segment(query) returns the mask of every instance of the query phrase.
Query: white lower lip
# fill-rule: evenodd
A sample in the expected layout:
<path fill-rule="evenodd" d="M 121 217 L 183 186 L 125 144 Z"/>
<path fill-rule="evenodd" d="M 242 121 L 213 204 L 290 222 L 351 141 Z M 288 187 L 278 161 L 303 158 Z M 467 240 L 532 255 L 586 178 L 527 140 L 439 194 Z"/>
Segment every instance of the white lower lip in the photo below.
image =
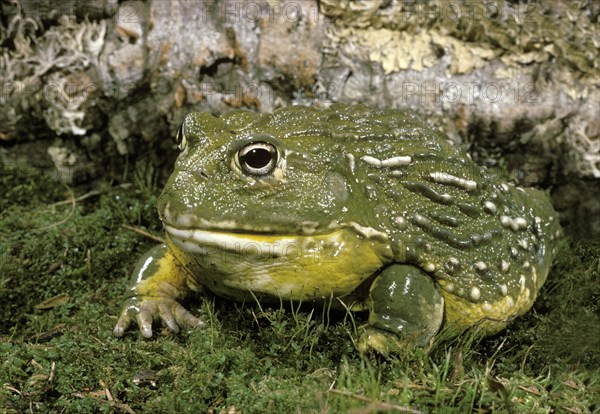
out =
<path fill-rule="evenodd" d="M 262 254 L 272 256 L 279 256 L 286 255 L 292 249 L 298 249 L 301 247 L 295 237 L 290 237 L 282 236 L 274 239 L 273 236 L 269 236 L 270 241 L 257 241 L 256 238 L 245 237 L 244 234 L 227 233 L 223 232 L 194 229 L 188 229 L 184 230 L 166 225 L 166 230 L 176 244 L 186 250 L 202 252 L 202 247 L 214 247 L 224 250 L 236 252 L 253 249 Z"/>

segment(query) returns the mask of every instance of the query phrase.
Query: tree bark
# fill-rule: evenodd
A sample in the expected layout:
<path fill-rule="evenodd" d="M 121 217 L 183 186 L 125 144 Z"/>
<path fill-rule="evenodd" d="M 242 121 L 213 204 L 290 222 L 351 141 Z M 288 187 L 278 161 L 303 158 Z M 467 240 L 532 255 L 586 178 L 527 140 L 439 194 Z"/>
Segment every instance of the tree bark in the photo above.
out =
<path fill-rule="evenodd" d="M 172 137 L 186 112 L 205 111 L 218 114 L 237 107 L 266 112 L 288 104 L 328 105 L 333 102 L 362 103 L 377 106 L 417 109 L 455 140 L 469 145 L 478 163 L 502 166 L 521 184 L 551 188 L 567 232 L 583 238 L 600 237 L 600 93 L 598 4 L 592 1 L 559 2 L 342 0 L 224 0 L 204 1 L 176 0 L 67 2 L 55 0 L 2 0 L 0 39 L 0 126 L 1 156 L 5 163 L 36 153 L 35 163 L 70 171 L 61 178 L 82 181 L 103 173 L 105 164 L 152 149 L 158 155 L 173 148 Z"/>

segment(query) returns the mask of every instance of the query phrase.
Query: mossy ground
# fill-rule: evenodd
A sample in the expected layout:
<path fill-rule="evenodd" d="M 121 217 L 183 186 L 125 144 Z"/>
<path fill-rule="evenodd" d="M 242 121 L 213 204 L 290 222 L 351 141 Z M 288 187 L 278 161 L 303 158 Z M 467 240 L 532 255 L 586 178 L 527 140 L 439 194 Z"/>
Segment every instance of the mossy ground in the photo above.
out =
<path fill-rule="evenodd" d="M 118 341 L 111 333 L 136 257 L 156 242 L 123 226 L 137 227 L 160 237 L 162 229 L 154 208 L 160 180 L 150 168 L 141 168 L 125 179 L 131 185 L 99 185 L 94 189 L 71 189 L 32 169 L 2 166 L 0 180 L 0 239 L 0 413 L 139 412 L 224 412 L 263 413 L 313 412 L 560 413 L 591 413 L 600 411 L 600 243 L 565 242 L 555 267 L 532 311 L 495 337 L 480 339 L 472 335 L 441 341 L 428 353 L 418 349 L 393 357 L 360 356 L 353 346 L 361 316 L 307 309 L 288 304 L 270 308 L 209 298 L 188 301 L 189 308 L 209 321 L 207 329 L 173 335 L 159 331 L 152 340 L 144 340 L 134 331 Z"/>

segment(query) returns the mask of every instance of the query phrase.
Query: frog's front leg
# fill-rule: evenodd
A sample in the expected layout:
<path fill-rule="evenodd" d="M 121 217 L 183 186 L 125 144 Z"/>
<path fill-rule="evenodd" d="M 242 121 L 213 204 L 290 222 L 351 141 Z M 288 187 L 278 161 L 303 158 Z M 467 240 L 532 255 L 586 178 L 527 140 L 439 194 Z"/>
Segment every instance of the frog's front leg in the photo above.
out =
<path fill-rule="evenodd" d="M 160 320 L 172 331 L 177 333 L 181 326 L 201 327 L 205 325 L 204 321 L 194 316 L 177 302 L 190 291 L 190 282 L 194 288 L 193 280 L 182 264 L 173 254 L 164 243 L 151 249 L 139 260 L 134 272 L 134 284 L 131 289 L 131 296 L 125 303 L 113 332 L 115 336 L 121 337 L 129 326 L 135 321 L 144 337 L 148 338 L 152 336 L 152 324 L 154 320 Z"/>
<path fill-rule="evenodd" d="M 369 319 L 359 343 L 359 350 L 363 352 L 369 349 L 385 354 L 400 350 L 403 345 L 424 346 L 432 339 L 439 329 L 443 321 L 444 301 L 430 275 L 415 266 L 402 264 L 394 264 L 385 269 L 381 273 L 374 281 L 370 289 L 369 306 Z"/>

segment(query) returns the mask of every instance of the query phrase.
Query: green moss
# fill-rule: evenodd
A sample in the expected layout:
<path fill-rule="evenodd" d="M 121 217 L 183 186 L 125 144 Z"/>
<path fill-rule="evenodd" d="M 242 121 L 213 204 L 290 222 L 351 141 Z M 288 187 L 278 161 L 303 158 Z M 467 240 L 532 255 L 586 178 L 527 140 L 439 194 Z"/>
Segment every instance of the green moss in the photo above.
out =
<path fill-rule="evenodd" d="M 90 192 L 86 189 L 68 189 L 42 174 L 21 172 L 13 167 L 3 169 L 0 191 L 11 196 L 2 198 L 0 300 L 0 412 L 75 412 L 219 412 L 233 407 L 244 412 L 360 412 L 396 411 L 401 407 L 427 412 L 461 413 L 466 412 L 573 412 L 590 413 L 596 411 L 600 400 L 599 347 L 596 332 L 600 331 L 598 302 L 600 243 L 567 243 L 533 310 L 495 337 L 481 338 L 472 333 L 453 339 L 440 339 L 431 351 L 413 350 L 391 358 L 359 355 L 352 346 L 364 317 L 285 303 L 271 308 L 211 298 L 189 300 L 190 310 L 209 321 L 207 329 L 172 335 L 164 331 L 151 340 L 142 340 L 135 331 L 118 341 L 111 334 L 135 259 L 155 242 L 121 226 L 137 226 L 159 236 L 161 227 L 155 212 L 157 180 L 153 169 L 137 168 L 129 186 L 111 187 L 105 184 Z M 70 302 L 44 311 L 34 308 L 40 301 L 61 293 L 68 293 Z M 74 203 L 68 200 L 74 195 L 80 198 Z"/>

